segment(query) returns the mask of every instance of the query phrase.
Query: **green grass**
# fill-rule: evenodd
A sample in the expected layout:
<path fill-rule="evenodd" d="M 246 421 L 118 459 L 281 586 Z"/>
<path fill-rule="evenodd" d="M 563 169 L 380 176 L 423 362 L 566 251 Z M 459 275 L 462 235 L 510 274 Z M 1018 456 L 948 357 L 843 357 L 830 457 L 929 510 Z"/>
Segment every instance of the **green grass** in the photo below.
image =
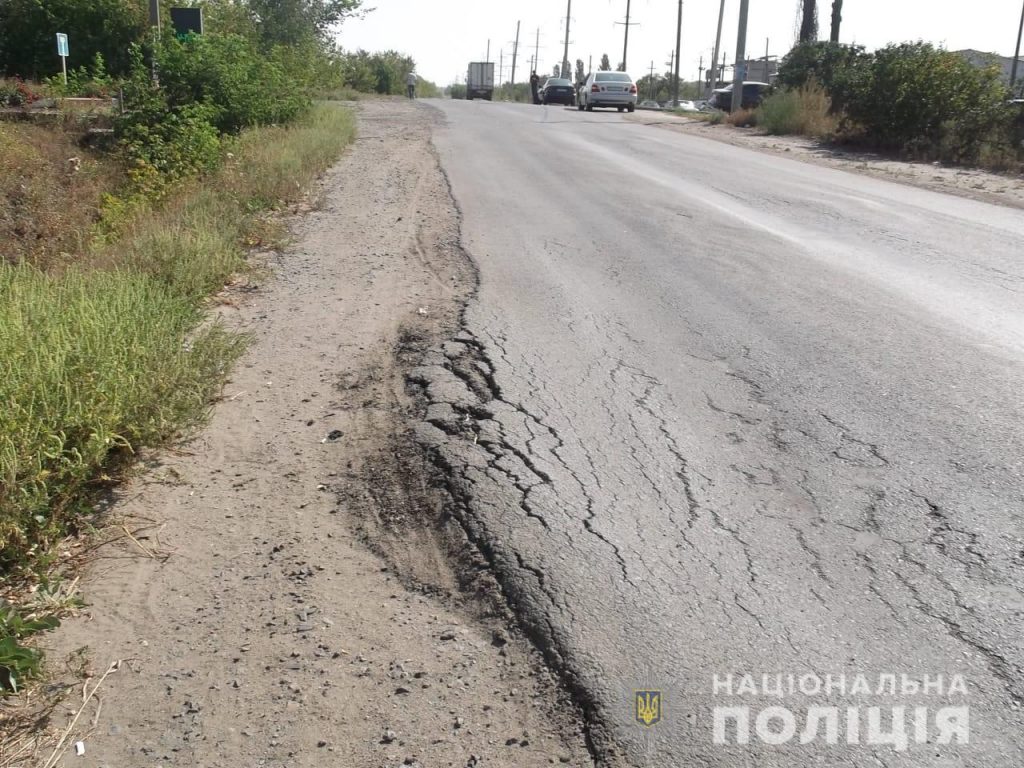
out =
<path fill-rule="evenodd" d="M 355 136 L 354 115 L 337 105 L 320 104 L 295 125 L 251 130 L 234 139 L 223 167 L 211 177 L 195 180 L 156 208 L 133 199 L 106 206 L 121 219 L 99 227 L 84 218 L 75 234 L 60 241 L 80 243 L 79 251 L 54 258 L 0 261 L 0 587 L 45 576 L 57 543 L 89 524 L 96 492 L 109 484 L 140 447 L 164 445 L 203 422 L 231 367 L 244 350 L 245 339 L 205 320 L 206 298 L 247 267 L 246 252 L 268 229 L 268 213 L 300 200 L 316 177 L 331 165 Z M 39 655 L 21 642 L 29 634 L 52 626 L 50 613 L 0 605 L 0 691 L 10 691 L 38 670 Z"/>
<path fill-rule="evenodd" d="M 123 271 L 73 269 L 55 277 L 27 265 L 0 267 L 0 459 L 0 566 L 9 568 L 30 564 L 75 524 L 87 491 L 110 464 L 139 446 L 159 444 L 198 422 L 242 347 L 241 341 L 215 326 L 192 336 L 201 315 L 192 301 L 150 276 Z"/>

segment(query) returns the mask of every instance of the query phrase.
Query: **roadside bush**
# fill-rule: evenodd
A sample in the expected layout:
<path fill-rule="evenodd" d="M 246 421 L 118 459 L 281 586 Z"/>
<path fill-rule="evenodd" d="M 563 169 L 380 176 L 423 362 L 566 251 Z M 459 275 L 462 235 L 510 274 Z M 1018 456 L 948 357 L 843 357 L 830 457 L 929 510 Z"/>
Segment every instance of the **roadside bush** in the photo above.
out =
<path fill-rule="evenodd" d="M 360 49 L 353 53 L 345 54 L 343 58 L 344 84 L 362 92 L 395 95 L 405 94 L 405 76 L 416 68 L 412 58 L 392 50 L 375 53 L 371 53 Z"/>
<path fill-rule="evenodd" d="M 61 71 L 61 63 L 56 55 L 54 32 L 63 32 L 69 34 L 70 46 L 68 65 L 72 70 L 86 66 L 93 61 L 96 54 L 102 55 L 108 69 L 115 75 L 125 75 L 130 63 L 128 53 L 131 45 L 141 40 L 147 28 L 147 4 L 137 0 L 3 0 L 0 4 L 0 74 L 17 75 L 38 80 Z"/>
<path fill-rule="evenodd" d="M 210 108 L 211 122 L 223 133 L 236 133 L 244 127 L 289 122 L 307 109 L 310 103 L 300 79 L 288 71 L 282 62 L 284 51 L 261 52 L 251 40 L 239 35 L 206 34 L 199 36 L 190 36 L 183 41 L 173 39 L 161 44 L 157 58 L 160 83 L 166 94 L 168 105 L 173 109 L 196 103 Z"/>
<path fill-rule="evenodd" d="M 835 132 L 838 122 L 831 112 L 831 102 L 825 89 L 816 81 L 812 79 L 799 88 L 777 90 L 762 103 L 758 110 L 758 125 L 765 129 L 767 133 L 776 135 L 793 134 L 823 138 L 827 138 Z"/>
<path fill-rule="evenodd" d="M 865 139 L 877 146 L 902 151 L 913 157 L 928 158 L 936 157 L 953 162 L 975 162 L 978 158 L 982 147 L 997 131 L 1006 92 L 995 69 L 979 69 L 959 55 L 920 42 L 894 45 L 876 51 L 866 77 L 859 79 L 847 109 L 848 117 L 863 130 Z"/>
<path fill-rule="evenodd" d="M 31 86 L 19 78 L 0 79 L 0 106 L 20 107 L 29 105 L 41 98 L 41 94 Z"/>
<path fill-rule="evenodd" d="M 813 81 L 822 86 L 831 102 L 831 110 L 835 113 L 842 113 L 850 102 L 861 81 L 865 76 L 873 61 L 872 55 L 864 52 L 864 47 L 827 42 L 809 42 L 797 44 L 784 58 L 779 69 L 777 84 L 791 91 L 805 87 Z"/>
<path fill-rule="evenodd" d="M 45 79 L 46 86 L 51 93 L 60 96 L 99 98 L 109 98 L 116 89 L 116 82 L 107 72 L 105 62 L 101 53 L 97 52 L 94 57 L 90 67 L 83 66 L 68 71 L 66 85 L 61 74 Z"/>

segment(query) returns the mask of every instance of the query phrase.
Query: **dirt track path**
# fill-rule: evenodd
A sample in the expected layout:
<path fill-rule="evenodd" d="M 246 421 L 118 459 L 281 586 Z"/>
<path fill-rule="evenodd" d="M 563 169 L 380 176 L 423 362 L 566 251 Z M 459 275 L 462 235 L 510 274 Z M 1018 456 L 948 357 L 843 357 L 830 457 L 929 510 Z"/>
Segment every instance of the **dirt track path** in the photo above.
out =
<path fill-rule="evenodd" d="M 250 331 L 254 340 L 204 431 L 179 452 L 164 455 L 123 493 L 112 514 L 154 523 L 139 543 L 160 555 L 151 560 L 131 540 L 109 545 L 86 579 L 88 611 L 56 634 L 48 657 L 59 672 L 71 652 L 85 645 L 95 674 L 117 659 L 125 662 L 103 685 L 98 719 L 91 704 L 72 739 L 86 743 L 83 758 L 70 749 L 61 765 L 83 768 L 150 765 L 238 768 L 260 766 L 523 766 L 590 763 L 577 722 L 526 643 L 502 630 L 501 616 L 480 619 L 494 600 L 466 602 L 454 597 L 459 576 L 449 565 L 444 523 L 425 478 L 410 473 L 402 436 L 415 405 L 405 393 L 403 362 L 414 362 L 418 350 L 455 332 L 460 302 L 473 288 L 473 271 L 458 249 L 457 217 L 429 141 L 438 112 L 420 104 L 369 101 L 361 106 L 360 137 L 352 151 L 324 180 L 322 206 L 296 223 L 294 247 L 271 261 L 273 276 L 253 294 L 230 293 L 223 312 L 227 323 Z M 486 577 L 473 584 L 487 597 Z M 63 706 L 52 725 L 66 725 Z M 65 708 L 78 708 L 74 693 Z"/>

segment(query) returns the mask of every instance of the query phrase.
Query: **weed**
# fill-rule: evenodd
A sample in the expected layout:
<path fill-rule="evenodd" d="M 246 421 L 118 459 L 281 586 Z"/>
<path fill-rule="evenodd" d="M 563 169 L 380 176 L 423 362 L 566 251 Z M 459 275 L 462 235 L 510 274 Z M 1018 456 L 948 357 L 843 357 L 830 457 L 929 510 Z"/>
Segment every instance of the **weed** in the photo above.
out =
<path fill-rule="evenodd" d="M 827 139 L 837 130 L 838 120 L 831 114 L 831 104 L 828 94 L 822 86 L 812 79 L 807 84 L 795 89 L 780 90 L 767 98 L 759 108 L 758 123 L 767 133 L 776 135 L 787 134 L 795 134 Z"/>
<path fill-rule="evenodd" d="M 758 113 L 756 109 L 740 109 L 733 112 L 729 113 L 725 120 L 730 124 L 736 127 L 753 127 L 758 125 Z"/>
<path fill-rule="evenodd" d="M 16 606 L 0 601 L 0 692 L 17 693 L 21 686 L 22 681 L 36 676 L 39 672 L 43 654 L 39 650 L 23 645 L 21 641 L 36 633 L 54 628 L 60 624 L 59 619 L 54 616 L 37 616 Z"/>

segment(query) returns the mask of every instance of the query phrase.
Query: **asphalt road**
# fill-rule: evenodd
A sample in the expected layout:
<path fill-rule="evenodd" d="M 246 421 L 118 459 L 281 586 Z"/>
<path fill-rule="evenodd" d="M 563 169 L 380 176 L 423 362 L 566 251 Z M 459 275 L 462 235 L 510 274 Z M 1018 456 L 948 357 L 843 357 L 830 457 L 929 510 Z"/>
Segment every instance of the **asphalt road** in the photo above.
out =
<path fill-rule="evenodd" d="M 656 128 L 614 113 L 446 100 L 435 142 L 462 215 L 462 243 L 480 269 L 480 293 L 466 311 L 466 345 L 453 345 L 447 366 L 459 375 L 432 382 L 436 425 L 476 419 L 471 441 L 454 428 L 432 434 L 459 481 L 468 525 L 497 565 L 526 624 L 561 658 L 592 713 L 598 749 L 620 744 L 634 764 L 656 766 L 1024 766 L 1024 482 L 1024 216 L 1021 212 L 863 177 Z M 634 688 L 663 691 L 663 717 L 649 728 L 635 721 Z M 749 744 L 738 744 L 733 720 L 715 743 L 715 708 L 749 708 Z M 940 709 L 968 707 L 968 722 Z"/>

